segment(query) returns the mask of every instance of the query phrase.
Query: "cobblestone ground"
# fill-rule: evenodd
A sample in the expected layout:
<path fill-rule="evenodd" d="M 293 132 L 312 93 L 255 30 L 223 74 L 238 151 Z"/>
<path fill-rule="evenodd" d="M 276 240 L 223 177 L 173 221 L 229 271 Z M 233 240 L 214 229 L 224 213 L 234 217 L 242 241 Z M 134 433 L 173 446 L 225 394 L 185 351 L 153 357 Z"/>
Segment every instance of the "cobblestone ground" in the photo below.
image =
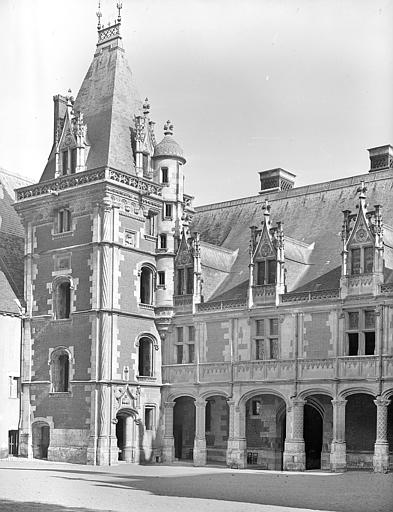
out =
<path fill-rule="evenodd" d="M 20 459 L 9 461 L 0 461 L 0 512 L 91 512 L 95 511 L 126 512 L 137 510 L 144 512 L 212 512 L 298 512 L 302 511 L 369 512 L 393 512 L 393 474 L 380 475 L 364 472 L 351 472 L 340 474 L 313 472 L 300 473 L 235 470 L 213 467 L 195 468 L 191 466 L 136 466 L 124 464 L 109 468 L 102 468 Z"/>

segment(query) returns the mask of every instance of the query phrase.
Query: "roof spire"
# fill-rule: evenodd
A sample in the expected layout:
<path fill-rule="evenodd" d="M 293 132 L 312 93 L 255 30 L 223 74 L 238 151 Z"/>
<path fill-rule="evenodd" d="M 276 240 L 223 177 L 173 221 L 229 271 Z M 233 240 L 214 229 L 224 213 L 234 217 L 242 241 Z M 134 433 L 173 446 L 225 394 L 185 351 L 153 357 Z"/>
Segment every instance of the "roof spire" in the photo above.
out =
<path fill-rule="evenodd" d="M 121 21 L 121 15 L 122 3 L 120 0 L 118 3 L 117 1 L 118 16 L 117 20 L 119 24 Z"/>
<path fill-rule="evenodd" d="M 101 28 L 101 19 L 102 15 L 101 8 L 101 1 L 99 0 L 98 3 L 98 12 L 97 10 L 96 15 L 98 19 L 97 29 L 100 30 Z"/>
<path fill-rule="evenodd" d="M 148 98 L 146 97 L 144 102 L 143 105 L 143 112 L 146 117 L 150 112 L 150 104 Z"/>
<path fill-rule="evenodd" d="M 165 124 L 164 127 L 164 135 L 173 135 L 173 125 L 169 119 Z"/>

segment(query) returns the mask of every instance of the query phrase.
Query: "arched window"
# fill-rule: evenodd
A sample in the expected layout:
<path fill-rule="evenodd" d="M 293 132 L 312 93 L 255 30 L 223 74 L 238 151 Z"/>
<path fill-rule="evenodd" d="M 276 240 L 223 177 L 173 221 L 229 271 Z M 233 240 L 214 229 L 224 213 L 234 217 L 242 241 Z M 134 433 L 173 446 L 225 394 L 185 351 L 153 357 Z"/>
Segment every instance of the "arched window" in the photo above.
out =
<path fill-rule="evenodd" d="M 55 319 L 67 319 L 70 317 L 71 295 L 71 284 L 69 279 L 66 279 L 59 282 L 56 286 L 54 291 L 55 299 Z"/>
<path fill-rule="evenodd" d="M 51 392 L 69 392 L 69 379 L 70 363 L 69 356 L 68 352 L 64 349 L 58 349 L 52 353 L 50 368 L 51 382 Z"/>
<path fill-rule="evenodd" d="M 149 377 L 153 376 L 153 344 L 152 340 L 146 337 L 140 338 L 139 345 L 138 372 L 139 376 L 145 376 Z"/>
<path fill-rule="evenodd" d="M 140 283 L 140 303 L 149 305 L 153 304 L 153 270 L 150 268 L 145 266 L 141 268 Z"/>

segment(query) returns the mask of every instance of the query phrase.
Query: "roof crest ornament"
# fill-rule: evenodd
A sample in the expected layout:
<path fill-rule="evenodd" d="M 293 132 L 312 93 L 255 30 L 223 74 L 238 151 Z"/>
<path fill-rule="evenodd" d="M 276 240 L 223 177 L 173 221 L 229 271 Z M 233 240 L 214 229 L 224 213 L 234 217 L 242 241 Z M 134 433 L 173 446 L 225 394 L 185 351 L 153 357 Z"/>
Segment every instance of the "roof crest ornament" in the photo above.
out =
<path fill-rule="evenodd" d="M 169 120 L 165 123 L 164 128 L 164 135 L 173 135 L 173 129 L 174 127 L 170 120 Z"/>
<path fill-rule="evenodd" d="M 98 19 L 97 29 L 100 30 L 102 26 L 101 25 L 101 19 L 102 15 L 101 8 L 101 1 L 99 0 L 98 3 L 98 12 L 97 10 L 96 15 Z"/>
<path fill-rule="evenodd" d="M 148 98 L 146 97 L 142 107 L 143 109 L 143 114 L 147 117 L 150 112 L 150 104 Z"/>
<path fill-rule="evenodd" d="M 117 22 L 120 23 L 121 21 L 121 11 L 123 4 L 122 6 L 122 2 L 117 2 L 118 15 Z"/>

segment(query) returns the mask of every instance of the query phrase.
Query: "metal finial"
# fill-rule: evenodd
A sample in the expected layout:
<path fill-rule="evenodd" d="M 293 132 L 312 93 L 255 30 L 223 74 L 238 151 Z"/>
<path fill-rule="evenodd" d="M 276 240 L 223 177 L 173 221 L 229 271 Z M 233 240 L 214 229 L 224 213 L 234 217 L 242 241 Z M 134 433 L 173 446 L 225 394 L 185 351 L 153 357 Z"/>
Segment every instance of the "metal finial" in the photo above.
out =
<path fill-rule="evenodd" d="M 265 215 L 269 214 L 270 212 L 271 207 L 269 203 L 268 198 L 265 198 L 265 201 L 263 207 L 262 205 L 262 209 L 265 211 Z"/>
<path fill-rule="evenodd" d="M 97 29 L 100 30 L 101 28 L 101 19 L 102 15 L 101 8 L 101 1 L 99 0 L 98 5 L 98 12 L 97 10 L 96 15 L 98 19 Z"/>
<path fill-rule="evenodd" d="M 367 190 L 367 186 L 366 188 L 365 183 L 362 179 L 360 187 L 357 190 L 358 194 L 359 192 L 359 197 L 360 199 L 364 199 L 366 197 L 365 194 Z"/>
<path fill-rule="evenodd" d="M 164 135 L 173 135 L 173 124 L 169 120 L 165 123 L 164 128 Z"/>
<path fill-rule="evenodd" d="M 121 20 L 121 16 L 122 2 L 117 2 L 118 16 L 117 20 L 120 24 Z"/>
<path fill-rule="evenodd" d="M 150 104 L 148 98 L 146 97 L 142 107 L 144 115 L 148 115 L 150 111 Z"/>

